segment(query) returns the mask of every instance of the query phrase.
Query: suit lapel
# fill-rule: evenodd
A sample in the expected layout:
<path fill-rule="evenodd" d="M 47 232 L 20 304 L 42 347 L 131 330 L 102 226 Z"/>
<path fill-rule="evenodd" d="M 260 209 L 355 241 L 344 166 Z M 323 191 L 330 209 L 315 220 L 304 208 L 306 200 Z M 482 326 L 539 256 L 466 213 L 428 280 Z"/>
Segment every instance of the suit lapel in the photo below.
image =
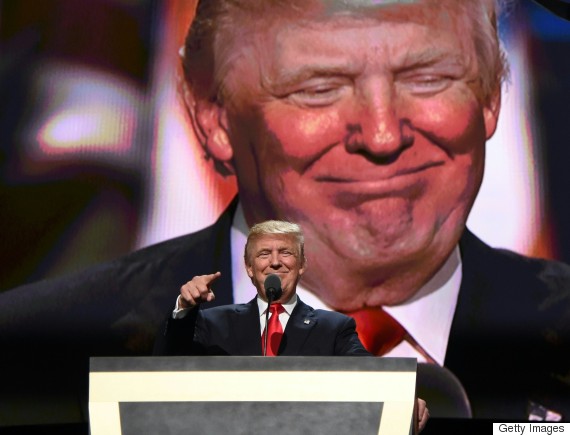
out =
<path fill-rule="evenodd" d="M 261 355 L 261 336 L 259 315 L 259 311 L 256 298 L 246 304 L 238 305 L 233 315 L 235 328 L 233 336 L 235 337 L 234 347 L 238 352 L 239 355 Z"/>
<path fill-rule="evenodd" d="M 490 248 L 466 230 L 460 242 L 463 268 L 462 281 L 447 348 L 445 364 L 461 381 L 470 399 L 474 417 L 487 418 L 497 415 L 513 415 L 514 409 L 523 411 L 526 407 L 525 370 L 531 373 L 538 370 L 539 365 L 533 358 L 540 354 L 540 340 L 534 331 L 522 332 L 525 338 L 523 342 L 517 335 L 524 327 L 537 318 L 536 307 L 528 301 L 529 292 L 538 285 L 535 278 L 517 263 L 513 263 L 510 257 Z M 497 399 L 509 391 L 508 400 Z M 512 385 L 517 385 L 517 393 L 512 392 Z M 521 411 L 517 418 L 527 418 Z M 480 382 L 483 375 L 486 382 Z M 496 399 L 488 400 L 491 396 Z"/>
<path fill-rule="evenodd" d="M 286 356 L 293 356 L 302 355 L 302 350 L 309 334 L 318 322 L 318 320 L 313 310 L 299 299 L 295 307 L 287 324 L 282 341 L 281 342 L 278 354 Z"/>

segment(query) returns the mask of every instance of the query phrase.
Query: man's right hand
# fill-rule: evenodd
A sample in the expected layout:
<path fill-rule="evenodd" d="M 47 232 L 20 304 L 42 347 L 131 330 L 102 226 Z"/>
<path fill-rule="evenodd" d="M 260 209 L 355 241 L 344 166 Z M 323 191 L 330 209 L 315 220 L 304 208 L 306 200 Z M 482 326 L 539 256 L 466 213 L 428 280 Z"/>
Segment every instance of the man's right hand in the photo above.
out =
<path fill-rule="evenodd" d="M 178 309 L 185 309 L 192 308 L 204 302 L 210 302 L 214 300 L 215 296 L 211 288 L 213 282 L 221 276 L 221 272 L 219 271 L 213 274 L 197 276 L 182 286 L 180 290 L 180 295 L 178 299 Z"/>

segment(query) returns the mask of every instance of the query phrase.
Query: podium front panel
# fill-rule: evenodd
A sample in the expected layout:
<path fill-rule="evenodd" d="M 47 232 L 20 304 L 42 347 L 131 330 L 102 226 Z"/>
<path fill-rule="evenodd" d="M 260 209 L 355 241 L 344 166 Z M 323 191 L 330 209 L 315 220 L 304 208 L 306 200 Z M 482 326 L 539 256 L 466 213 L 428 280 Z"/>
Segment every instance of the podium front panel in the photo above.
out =
<path fill-rule="evenodd" d="M 324 357 L 139 357 L 135 358 L 91 358 L 89 407 L 91 435 L 198 434 L 291 434 L 300 433 L 323 434 L 352 434 L 407 435 L 411 433 L 416 383 L 416 360 L 408 358 Z"/>

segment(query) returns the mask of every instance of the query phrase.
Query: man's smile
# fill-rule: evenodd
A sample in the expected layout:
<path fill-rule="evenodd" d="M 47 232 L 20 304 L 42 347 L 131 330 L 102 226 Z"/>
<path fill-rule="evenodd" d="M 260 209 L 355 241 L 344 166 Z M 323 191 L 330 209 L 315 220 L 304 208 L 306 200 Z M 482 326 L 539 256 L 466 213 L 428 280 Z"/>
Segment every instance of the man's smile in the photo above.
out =
<path fill-rule="evenodd" d="M 313 176 L 314 181 L 323 182 L 345 184 L 350 184 L 354 183 L 363 184 L 376 184 L 387 183 L 398 178 L 420 173 L 431 168 L 442 166 L 445 162 L 441 161 L 434 161 L 412 166 L 394 169 L 392 168 L 375 167 L 362 171 L 355 172 L 352 167 L 347 167 L 344 174 L 338 170 L 333 174 L 318 174 Z"/>

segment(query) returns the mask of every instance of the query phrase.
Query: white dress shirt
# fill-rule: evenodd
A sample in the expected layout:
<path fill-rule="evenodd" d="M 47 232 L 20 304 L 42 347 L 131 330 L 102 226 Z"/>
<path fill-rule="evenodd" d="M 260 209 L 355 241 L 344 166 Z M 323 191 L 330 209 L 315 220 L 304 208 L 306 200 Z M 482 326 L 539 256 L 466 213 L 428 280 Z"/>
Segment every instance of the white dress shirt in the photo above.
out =
<path fill-rule="evenodd" d="M 279 316 L 279 320 L 281 324 L 283 331 L 285 331 L 286 326 L 298 299 L 296 295 L 293 295 L 289 301 L 285 303 L 282 303 L 284 310 Z M 259 310 L 260 322 L 260 329 L 262 336 L 265 329 L 266 314 L 268 303 L 262 299 L 258 295 L 257 302 Z M 270 311 L 269 318 L 270 320 L 273 315 Z"/>

